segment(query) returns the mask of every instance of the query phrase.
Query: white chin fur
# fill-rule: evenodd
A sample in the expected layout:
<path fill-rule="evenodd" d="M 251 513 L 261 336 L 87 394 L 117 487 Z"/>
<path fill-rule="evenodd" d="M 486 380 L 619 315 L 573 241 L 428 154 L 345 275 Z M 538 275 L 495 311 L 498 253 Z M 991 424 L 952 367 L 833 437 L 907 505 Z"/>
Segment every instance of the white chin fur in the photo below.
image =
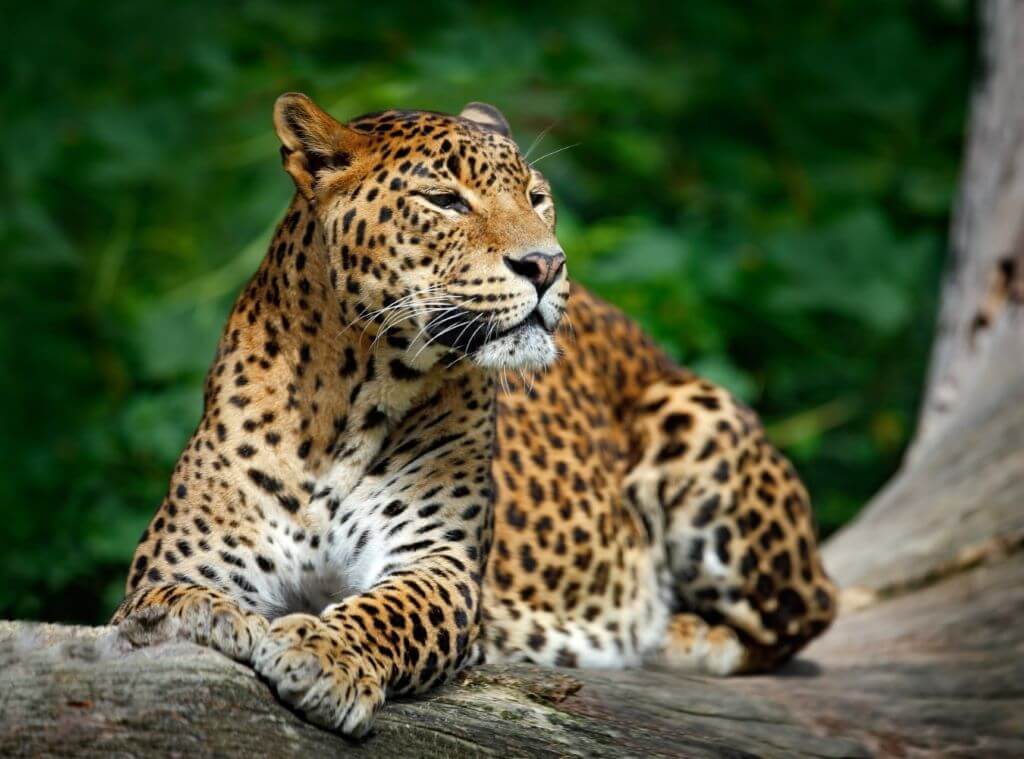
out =
<path fill-rule="evenodd" d="M 546 368 L 552 364 L 558 355 L 552 335 L 538 325 L 529 325 L 485 344 L 472 355 L 472 360 L 479 366 L 490 369 L 514 369 L 537 370 Z"/>

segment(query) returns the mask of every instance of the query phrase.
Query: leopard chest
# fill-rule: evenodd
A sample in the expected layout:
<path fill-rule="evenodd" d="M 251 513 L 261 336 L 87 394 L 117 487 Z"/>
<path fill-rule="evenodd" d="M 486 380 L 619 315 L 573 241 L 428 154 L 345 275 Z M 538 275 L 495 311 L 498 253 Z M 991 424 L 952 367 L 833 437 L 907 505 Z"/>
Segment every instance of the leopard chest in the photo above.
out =
<path fill-rule="evenodd" d="M 313 451 L 330 451 L 330 461 L 309 456 L 298 462 L 267 462 L 268 472 L 294 467 L 285 473 L 297 496 L 298 509 L 281 508 L 280 494 L 258 492 L 261 517 L 256 530 L 258 573 L 253 581 L 266 608 L 260 610 L 271 617 L 298 611 L 319 613 L 328 606 L 372 587 L 392 568 L 388 558 L 393 548 L 414 536 L 419 525 L 406 503 L 404 494 L 420 485 L 418 475 L 401 473 L 419 439 L 420 416 L 430 412 L 421 409 L 423 396 L 434 387 L 427 381 L 394 387 L 394 383 L 366 382 L 354 385 L 342 394 L 349 402 L 344 408 L 320 408 L 322 418 L 343 416 L 348 419 L 343 434 L 334 436 L 330 446 L 313 444 Z"/>
<path fill-rule="evenodd" d="M 394 567 L 394 549 L 415 539 L 422 522 L 408 505 L 407 493 L 419 485 L 414 475 L 401 475 L 402 459 L 354 453 L 347 461 L 337 463 L 311 483 L 308 501 L 294 514 L 285 514 L 278 510 L 268 513 L 258 538 L 259 596 L 266 599 L 267 608 L 260 610 L 272 617 L 294 612 L 321 613 L 327 606 L 369 589 Z M 379 443 L 370 450 L 380 450 Z"/>

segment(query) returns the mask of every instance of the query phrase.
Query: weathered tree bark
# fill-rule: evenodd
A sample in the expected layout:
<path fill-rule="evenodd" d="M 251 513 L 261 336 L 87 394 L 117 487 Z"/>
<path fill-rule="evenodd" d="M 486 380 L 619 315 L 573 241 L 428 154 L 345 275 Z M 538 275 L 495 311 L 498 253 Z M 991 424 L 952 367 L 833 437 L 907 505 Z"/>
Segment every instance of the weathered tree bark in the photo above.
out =
<path fill-rule="evenodd" d="M 983 6 L 985 70 L 973 102 L 967 156 L 937 334 L 919 432 L 902 470 L 857 520 L 826 545 L 826 564 L 846 588 L 843 611 L 834 628 L 784 671 L 772 676 L 716 680 L 652 671 L 594 672 L 482 667 L 426 698 L 387 704 L 372 738 L 358 746 L 306 724 L 280 705 L 251 671 L 209 650 L 182 643 L 130 651 L 111 628 L 80 628 L 0 622 L 0 755 L 108 754 L 331 755 L 357 751 L 366 756 L 792 756 L 907 755 L 929 753 L 1024 756 L 1024 196 L 1024 2 L 993 0 Z"/>
<path fill-rule="evenodd" d="M 1024 539 L 1024 4 L 1011 0 L 993 0 L 982 5 L 983 69 L 973 100 L 967 149 L 933 353 L 918 432 L 902 470 L 851 524 L 827 545 L 826 564 L 842 585 L 861 584 L 882 591 L 904 590 L 973 562 L 989 552 L 1018 549 Z"/>

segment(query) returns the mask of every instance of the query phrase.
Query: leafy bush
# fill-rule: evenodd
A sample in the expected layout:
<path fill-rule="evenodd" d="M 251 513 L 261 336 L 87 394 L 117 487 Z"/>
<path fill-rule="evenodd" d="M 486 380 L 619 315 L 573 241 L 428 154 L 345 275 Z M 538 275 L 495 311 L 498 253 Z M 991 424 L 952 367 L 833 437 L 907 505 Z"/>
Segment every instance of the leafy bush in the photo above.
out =
<path fill-rule="evenodd" d="M 959 0 L 714 3 L 568 3 L 503 7 L 447 1 L 363 4 L 355 15 L 341 3 L 258 1 L 234 4 L 179 0 L 156 11 L 151 4 L 113 0 L 97 5 L 58 0 L 10 9 L 4 69 L 3 209 L 0 229 L 5 275 L 0 281 L 6 318 L 1 334 L 5 524 L 0 552 L 0 614 L 98 622 L 113 610 L 135 540 L 164 492 L 170 468 L 200 414 L 201 382 L 231 300 L 257 263 L 291 190 L 279 166 L 269 115 L 274 96 L 285 90 L 306 90 L 341 118 L 394 105 L 452 111 L 475 98 L 499 104 L 554 184 L 572 275 L 640 320 L 673 356 L 725 384 L 758 408 L 808 481 L 826 532 L 842 524 L 894 469 L 911 428 L 930 337 L 948 213 L 958 164 L 971 55 L 971 8 Z"/>

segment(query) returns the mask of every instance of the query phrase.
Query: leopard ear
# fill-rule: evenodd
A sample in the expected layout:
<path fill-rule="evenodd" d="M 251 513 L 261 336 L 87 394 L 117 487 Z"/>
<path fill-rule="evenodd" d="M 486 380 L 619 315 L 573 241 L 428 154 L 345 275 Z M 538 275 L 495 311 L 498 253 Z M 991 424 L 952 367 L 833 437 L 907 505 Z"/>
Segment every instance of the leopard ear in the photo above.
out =
<path fill-rule="evenodd" d="M 297 189 L 309 200 L 314 199 L 318 183 L 322 179 L 325 172 L 342 170 L 352 165 L 366 145 L 367 137 L 335 120 L 305 95 L 300 93 L 285 93 L 276 99 L 273 116 L 275 128 L 282 145 L 281 150 L 284 167 L 292 177 Z"/>
<path fill-rule="evenodd" d="M 511 138 L 511 129 L 504 115 L 494 106 L 479 102 L 471 102 L 464 107 L 460 113 L 460 117 L 474 122 L 499 133 L 506 137 Z"/>

